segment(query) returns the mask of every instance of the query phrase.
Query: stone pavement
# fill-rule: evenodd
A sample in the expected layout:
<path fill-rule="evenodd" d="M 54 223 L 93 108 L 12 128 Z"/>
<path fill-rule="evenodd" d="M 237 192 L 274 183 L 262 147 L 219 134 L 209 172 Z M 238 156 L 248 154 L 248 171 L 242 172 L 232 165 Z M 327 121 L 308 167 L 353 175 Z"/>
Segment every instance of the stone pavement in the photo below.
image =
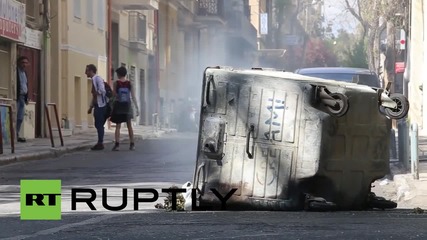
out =
<path fill-rule="evenodd" d="M 10 164 L 17 161 L 34 160 L 56 157 L 73 152 L 87 150 L 95 144 L 97 140 L 97 135 L 95 127 L 88 130 L 79 132 L 71 136 L 64 137 L 64 146 L 62 147 L 57 133 L 53 132 L 55 147 L 51 146 L 50 138 L 34 139 L 29 140 L 25 143 L 15 143 L 15 153 L 12 155 L 10 144 L 4 144 L 3 154 L 0 155 L 0 165 Z M 134 135 L 135 141 L 143 139 L 160 137 L 161 135 L 175 131 L 175 129 L 156 129 L 152 126 L 134 126 Z M 107 129 L 106 126 L 104 142 L 107 149 L 111 148 L 114 141 L 114 134 L 115 128 Z M 121 142 L 129 142 L 128 132 L 127 128 L 122 127 L 121 132 Z"/>
<path fill-rule="evenodd" d="M 413 175 L 410 173 L 411 169 L 407 170 L 398 162 L 390 162 L 391 178 L 387 179 L 383 179 L 375 182 L 372 190 L 378 195 L 397 202 L 398 204 L 398 208 L 416 208 L 418 207 L 427 210 L 427 140 L 427 136 L 423 135 L 419 135 L 419 157 L 420 161 L 419 166 L 419 180 L 414 179 Z"/>

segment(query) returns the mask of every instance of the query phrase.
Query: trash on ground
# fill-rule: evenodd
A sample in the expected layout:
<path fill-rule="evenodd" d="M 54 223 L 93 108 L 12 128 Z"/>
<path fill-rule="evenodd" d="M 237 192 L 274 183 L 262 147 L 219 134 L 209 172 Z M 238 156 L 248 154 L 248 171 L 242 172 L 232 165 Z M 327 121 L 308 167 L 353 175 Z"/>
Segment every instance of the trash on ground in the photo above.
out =
<path fill-rule="evenodd" d="M 176 209 L 175 211 L 190 211 L 192 208 L 192 201 L 191 196 L 192 186 L 191 182 L 187 182 L 180 188 L 185 189 L 186 189 L 186 193 L 177 193 L 176 196 Z M 164 204 L 160 203 L 155 204 L 155 208 L 160 209 L 164 209 L 168 211 L 173 211 L 172 206 L 172 193 L 168 193 L 168 196 L 164 199 Z M 178 187 L 177 186 L 173 186 L 168 189 L 178 189 Z"/>
<path fill-rule="evenodd" d="M 424 212 L 424 210 L 418 207 L 416 208 L 414 208 L 414 213 L 419 214 L 425 213 Z"/>

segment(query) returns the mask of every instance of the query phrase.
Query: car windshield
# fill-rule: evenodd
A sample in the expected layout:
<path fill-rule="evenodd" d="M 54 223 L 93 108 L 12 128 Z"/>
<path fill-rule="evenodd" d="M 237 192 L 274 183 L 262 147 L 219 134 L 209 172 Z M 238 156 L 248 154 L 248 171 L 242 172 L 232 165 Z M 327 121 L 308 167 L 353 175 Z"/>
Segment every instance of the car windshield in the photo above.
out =
<path fill-rule="evenodd" d="M 336 81 L 353 82 L 353 78 L 358 75 L 353 74 L 341 73 L 300 73 L 303 75 L 327 79 L 336 80 Z M 358 84 L 365 85 L 367 85 L 371 87 L 380 87 L 379 85 L 379 81 L 375 75 L 365 74 L 360 74 L 359 76 L 358 74 L 359 80 Z"/>

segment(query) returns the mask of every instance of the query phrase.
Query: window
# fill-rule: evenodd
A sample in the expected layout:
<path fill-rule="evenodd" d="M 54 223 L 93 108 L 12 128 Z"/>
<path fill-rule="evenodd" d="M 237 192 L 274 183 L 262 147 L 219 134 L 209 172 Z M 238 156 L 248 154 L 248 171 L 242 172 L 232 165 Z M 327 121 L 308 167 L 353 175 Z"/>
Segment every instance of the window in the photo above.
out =
<path fill-rule="evenodd" d="M 103 30 L 105 30 L 106 12 L 105 0 L 98 0 L 97 4 L 98 20 L 98 29 L 105 31 Z"/>
<path fill-rule="evenodd" d="M 94 18 L 93 14 L 94 10 L 94 4 L 93 0 L 86 0 L 86 13 L 87 23 L 92 24 L 93 26 L 94 22 Z"/>
<path fill-rule="evenodd" d="M 147 45 L 147 49 L 152 50 L 154 50 L 154 43 L 153 45 L 154 39 L 154 28 L 150 27 L 148 30 L 148 36 Z"/>
<path fill-rule="evenodd" d="M 34 21 L 39 13 L 38 12 L 39 8 L 38 1 L 34 0 L 28 0 L 25 2 L 26 6 L 26 11 L 27 19 L 31 21 Z"/>
<path fill-rule="evenodd" d="M 134 42 L 142 42 L 146 43 L 147 31 L 146 16 L 138 12 L 132 11 L 134 12 L 129 12 L 129 41 Z"/>
<path fill-rule="evenodd" d="M 81 0 L 73 0 L 73 14 L 75 18 L 81 19 Z"/>
<path fill-rule="evenodd" d="M 129 79 L 133 85 L 135 83 L 136 75 L 136 68 L 135 66 L 131 66 L 130 69 L 129 75 Z"/>

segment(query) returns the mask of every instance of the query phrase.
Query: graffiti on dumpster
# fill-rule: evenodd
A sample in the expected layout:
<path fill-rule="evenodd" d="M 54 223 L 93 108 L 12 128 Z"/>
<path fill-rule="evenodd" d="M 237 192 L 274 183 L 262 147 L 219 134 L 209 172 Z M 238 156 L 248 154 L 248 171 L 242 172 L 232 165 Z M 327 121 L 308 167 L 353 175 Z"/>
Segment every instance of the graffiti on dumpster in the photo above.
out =
<path fill-rule="evenodd" d="M 256 173 L 256 178 L 258 183 L 262 185 L 266 185 L 269 186 L 275 182 L 277 178 L 278 171 L 278 162 L 272 159 L 277 158 L 278 154 L 278 150 L 276 149 L 263 149 L 262 151 L 262 155 L 263 157 L 261 161 L 261 164 Z"/>
<path fill-rule="evenodd" d="M 285 101 L 283 100 L 278 99 L 274 100 L 275 104 L 273 104 L 273 100 L 274 99 L 270 98 L 268 100 L 269 104 L 267 105 L 267 109 L 269 110 L 271 114 L 269 119 L 265 121 L 266 126 L 267 125 L 271 125 L 279 127 L 281 126 L 281 122 L 274 121 L 278 118 L 279 114 L 283 114 L 283 112 L 282 112 L 285 108 Z M 275 131 L 271 131 L 273 141 L 274 139 L 275 141 L 275 135 L 280 133 L 280 130 L 273 130 Z M 266 140 L 270 140 L 270 131 L 267 131 L 263 133 L 266 139 Z"/>

